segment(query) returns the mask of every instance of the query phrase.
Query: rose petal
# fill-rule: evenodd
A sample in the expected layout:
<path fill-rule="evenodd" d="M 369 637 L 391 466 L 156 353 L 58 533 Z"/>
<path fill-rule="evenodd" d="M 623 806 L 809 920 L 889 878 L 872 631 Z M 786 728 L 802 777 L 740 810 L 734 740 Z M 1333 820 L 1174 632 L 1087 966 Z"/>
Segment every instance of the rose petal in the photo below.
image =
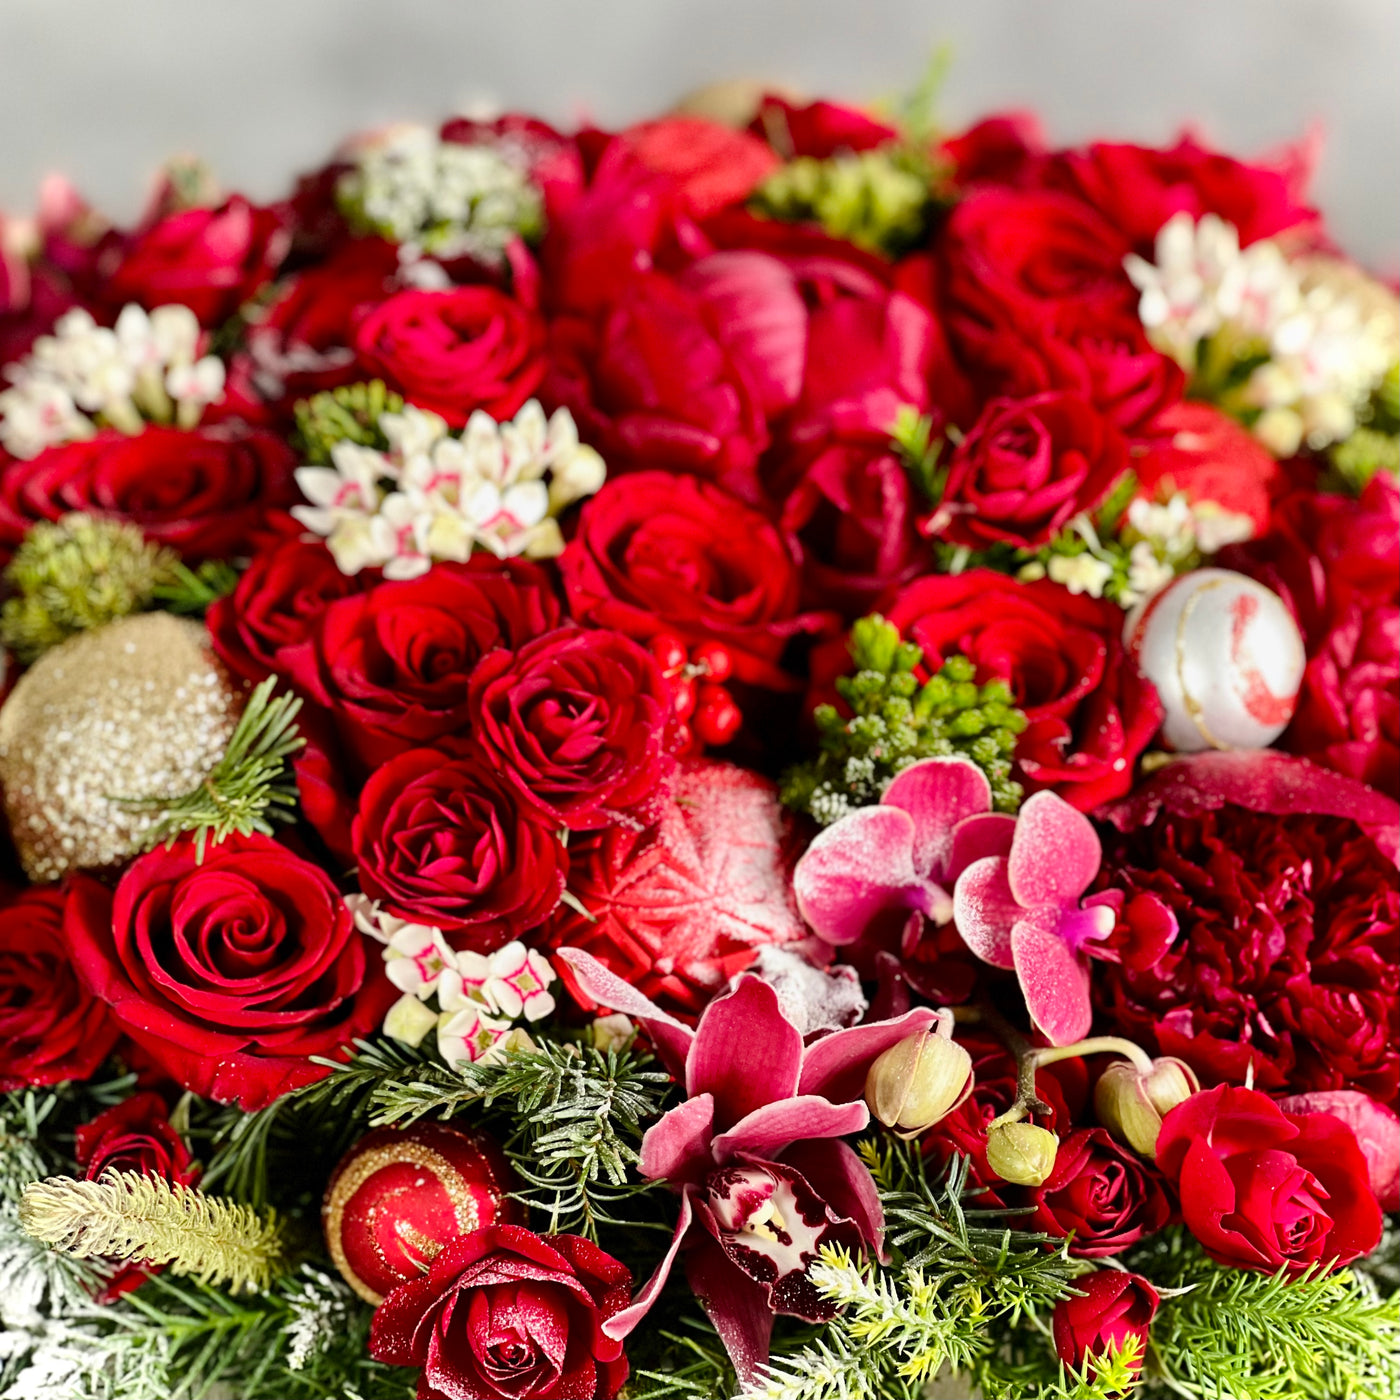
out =
<path fill-rule="evenodd" d="M 1008 865 L 1008 878 L 1011 891 L 1021 905 L 1029 909 L 1041 905 L 1064 906 L 1078 900 L 1097 873 L 1103 857 L 1100 842 L 1089 819 L 1052 792 L 1044 791 L 1031 796 L 1020 809 Z"/>
<path fill-rule="evenodd" d="M 1059 931 L 1059 911 L 1046 910 L 1031 913 L 1014 925 L 1010 940 L 1016 971 L 1030 1016 L 1054 1046 L 1071 1044 L 1087 1035 L 1092 1023 L 1088 961 L 1071 950 Z"/>
<path fill-rule="evenodd" d="M 1351 1090 L 1332 1090 L 1293 1095 L 1277 1100 L 1278 1106 L 1289 1114 L 1328 1113 L 1341 1120 L 1353 1131 L 1360 1149 L 1366 1160 L 1372 1188 L 1383 1210 L 1392 1211 L 1400 1210 L 1400 1119 L 1393 1110 L 1362 1092 Z"/>
<path fill-rule="evenodd" d="M 953 912 L 955 925 L 964 942 L 975 955 L 994 966 L 1009 968 L 1014 966 L 1010 940 L 1012 927 L 1024 912 L 1011 893 L 1008 877 L 1008 860 L 993 855 L 974 861 L 959 877 L 954 891 Z"/>
<path fill-rule="evenodd" d="M 880 803 L 909 813 L 914 825 L 913 864 L 916 872 L 941 884 L 945 883 L 955 827 L 964 819 L 991 812 L 991 788 L 981 769 L 967 759 L 947 757 L 924 758 L 901 771 L 888 786 Z"/>

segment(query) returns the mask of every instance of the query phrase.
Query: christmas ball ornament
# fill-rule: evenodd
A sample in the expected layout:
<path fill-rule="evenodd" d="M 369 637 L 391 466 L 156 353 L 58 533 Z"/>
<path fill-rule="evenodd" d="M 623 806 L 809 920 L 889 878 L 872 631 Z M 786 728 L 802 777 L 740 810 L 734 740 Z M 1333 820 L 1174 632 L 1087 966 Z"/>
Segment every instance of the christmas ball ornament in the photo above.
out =
<path fill-rule="evenodd" d="M 1178 752 L 1267 747 L 1284 729 L 1293 715 L 1306 663 L 1304 641 L 1287 607 L 1274 592 L 1244 575 L 1222 569 L 1208 568 L 1184 574 L 1136 607 L 1125 620 L 1125 645 L 1146 676 L 1155 684 L 1164 709 L 1163 742 Z"/>
<path fill-rule="evenodd" d="M 439 1251 L 456 1238 L 494 1223 L 519 1223 L 524 1217 L 520 1206 L 506 1197 L 514 1178 L 500 1148 L 484 1133 L 424 1122 L 404 1129 L 386 1128 L 371 1131 L 343 1157 L 332 1176 L 322 1206 L 323 1228 L 329 1252 L 340 1274 L 359 1296 L 376 1307 L 397 1284 L 420 1276 Z"/>
<path fill-rule="evenodd" d="M 55 881 L 72 869 L 113 867 L 145 849 L 162 809 L 121 802 L 118 798 L 176 797 L 197 787 L 223 755 L 243 706 L 243 688 L 231 679 L 213 656 L 202 624 L 161 612 L 125 618 L 73 637 L 43 654 L 18 682 L 0 710 L 0 777 L 10 829 L 23 869 L 33 881 Z"/>

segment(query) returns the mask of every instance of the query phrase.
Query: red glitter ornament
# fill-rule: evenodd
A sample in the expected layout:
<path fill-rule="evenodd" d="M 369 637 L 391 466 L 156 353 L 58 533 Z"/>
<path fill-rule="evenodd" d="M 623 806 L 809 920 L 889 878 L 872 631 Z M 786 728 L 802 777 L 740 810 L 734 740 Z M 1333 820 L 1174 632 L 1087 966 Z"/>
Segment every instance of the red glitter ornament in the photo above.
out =
<path fill-rule="evenodd" d="M 393 1287 L 422 1274 L 439 1251 L 457 1237 L 494 1223 L 521 1223 L 524 1211 L 505 1194 L 513 1187 L 513 1174 L 499 1146 L 484 1133 L 424 1122 L 404 1129 L 384 1128 L 369 1132 L 341 1160 L 332 1176 L 322 1206 L 323 1228 L 330 1255 L 342 1277 L 364 1300 L 376 1306 Z"/>

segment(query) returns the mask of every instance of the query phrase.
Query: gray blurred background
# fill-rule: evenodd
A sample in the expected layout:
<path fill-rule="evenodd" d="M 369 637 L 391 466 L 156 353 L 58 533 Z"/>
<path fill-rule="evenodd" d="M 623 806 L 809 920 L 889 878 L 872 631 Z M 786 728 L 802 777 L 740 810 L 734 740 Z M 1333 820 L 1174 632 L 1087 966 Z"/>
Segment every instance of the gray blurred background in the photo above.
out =
<path fill-rule="evenodd" d="M 44 171 L 66 170 L 93 202 L 121 219 L 136 214 L 151 173 L 171 153 L 198 152 L 227 184 L 270 199 L 353 130 L 400 117 L 436 118 L 465 104 L 492 98 L 566 124 L 585 116 L 610 125 L 657 113 L 687 89 L 721 78 L 760 76 L 813 92 L 867 99 L 904 90 L 918 79 L 935 44 L 950 43 L 954 55 L 940 113 L 952 125 L 1004 106 L 1033 106 L 1056 144 L 1101 136 L 1162 142 L 1188 122 L 1233 153 L 1256 154 L 1319 127 L 1325 140 L 1315 191 L 1343 244 L 1384 272 L 1400 272 L 1400 0 L 506 0 L 0 0 L 0 209 L 27 211 Z"/>

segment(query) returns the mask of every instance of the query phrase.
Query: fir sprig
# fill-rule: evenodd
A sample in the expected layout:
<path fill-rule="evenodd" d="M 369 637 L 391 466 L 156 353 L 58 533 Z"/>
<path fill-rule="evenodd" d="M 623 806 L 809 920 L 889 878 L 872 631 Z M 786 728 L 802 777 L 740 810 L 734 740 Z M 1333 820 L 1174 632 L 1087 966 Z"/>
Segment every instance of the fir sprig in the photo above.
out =
<path fill-rule="evenodd" d="M 246 1206 L 210 1196 L 195 1188 L 135 1171 L 108 1170 L 97 1181 L 54 1176 L 26 1187 L 20 1202 L 19 1222 L 26 1232 L 57 1250 L 80 1257 L 134 1260 L 167 1265 L 171 1271 L 207 1282 L 225 1282 L 234 1292 L 265 1289 L 284 1261 L 280 1221 L 271 1213 L 259 1213 Z"/>
<path fill-rule="evenodd" d="M 124 804 L 163 812 L 148 836 L 151 847 L 189 833 L 196 841 L 197 859 L 202 861 L 208 841 L 219 843 L 232 835 L 273 834 L 273 822 L 291 820 L 297 801 L 296 783 L 287 775 L 286 760 L 305 745 L 294 723 L 303 702 L 291 694 L 271 697 L 278 678 L 270 676 L 252 692 L 222 758 L 197 787 L 174 797 L 116 798 Z"/>
<path fill-rule="evenodd" d="M 218 599 L 232 592 L 239 580 L 239 572 L 230 563 L 220 560 L 206 560 L 193 569 L 177 561 L 171 568 L 167 576 L 157 583 L 154 593 L 155 601 L 167 611 L 181 615 L 202 615 Z"/>

